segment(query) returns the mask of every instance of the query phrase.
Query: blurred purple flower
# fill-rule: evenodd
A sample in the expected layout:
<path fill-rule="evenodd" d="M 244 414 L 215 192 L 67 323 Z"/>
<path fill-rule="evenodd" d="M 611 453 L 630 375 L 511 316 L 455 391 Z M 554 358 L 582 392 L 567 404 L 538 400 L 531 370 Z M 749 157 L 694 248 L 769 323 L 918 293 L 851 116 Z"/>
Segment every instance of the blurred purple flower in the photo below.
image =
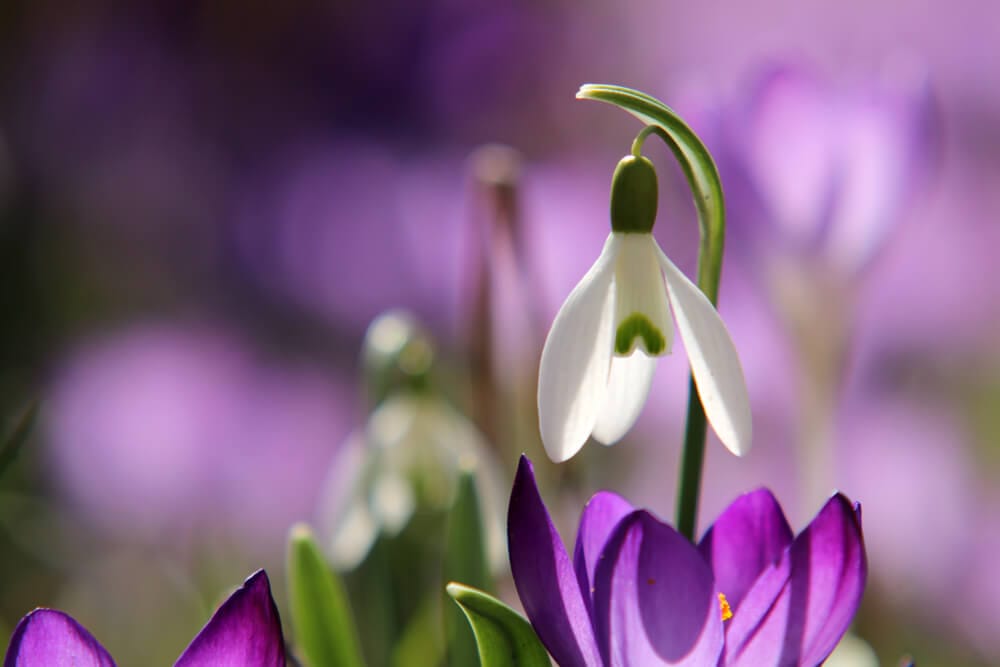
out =
<path fill-rule="evenodd" d="M 268 579 L 264 570 L 258 570 L 224 602 L 175 663 L 176 667 L 193 667 L 207 665 L 226 667 L 242 667 L 248 665 L 259 667 L 285 667 L 285 654 L 280 618 L 271 593 Z M 20 621 L 13 634 L 5 658 L 4 667 L 114 667 L 115 663 L 110 655 L 90 633 L 65 612 L 43 608 L 32 611 Z"/>
<path fill-rule="evenodd" d="M 1000 209 L 1000 194 L 991 170 L 952 159 L 943 167 L 939 181 L 940 186 L 907 224 L 907 233 L 896 238 L 870 274 L 858 314 L 858 351 L 869 357 L 899 356 L 900 351 L 912 351 L 915 360 L 952 357 L 985 347 L 988 355 L 996 350 L 996 327 L 1000 317 L 1000 281 L 987 279 L 995 263 L 995 250 L 1000 242 L 1000 225 L 995 224 L 995 212 Z"/>
<path fill-rule="evenodd" d="M 930 154 L 930 94 L 925 78 L 902 67 L 887 71 L 885 78 L 853 86 L 838 86 L 797 65 L 789 64 L 772 68 L 759 78 L 750 95 L 715 116 L 721 125 L 718 151 L 730 197 L 734 230 L 759 244 L 767 244 L 764 253 L 789 252 L 819 259 L 838 272 L 849 276 L 867 265 L 884 244 L 927 171 Z"/>
<path fill-rule="evenodd" d="M 804 531 L 795 538 L 774 496 L 765 488 L 742 496 L 727 508 L 697 546 L 644 510 L 636 510 L 618 495 L 601 491 L 589 501 L 581 517 L 572 563 L 537 490 L 531 462 L 522 456 L 512 490 L 508 518 L 508 535 L 511 566 L 518 593 L 537 634 L 560 666 L 688 664 L 693 665 L 817 665 L 831 653 L 849 625 L 860 602 L 867 573 L 859 507 L 840 494 L 833 496 Z"/>
<path fill-rule="evenodd" d="M 282 545 L 288 524 L 312 513 L 328 457 L 346 432 L 350 401 L 343 390 L 317 371 L 305 369 L 278 369 L 256 359 L 242 340 L 224 332 L 181 325 L 146 325 L 134 327 L 81 348 L 54 378 L 44 425 L 53 465 L 73 504 L 104 528 L 156 541 L 182 542 L 208 529 L 273 548 Z"/>
<path fill-rule="evenodd" d="M 429 159 L 408 164 L 378 145 L 351 142 L 330 147 L 290 151 L 260 189 L 247 190 L 237 232 L 239 250 L 253 277 L 273 293 L 350 330 L 362 331 L 377 314 L 394 307 L 405 307 L 417 313 L 423 321 L 431 325 L 453 320 L 459 297 L 459 263 L 464 182 L 462 160 Z"/>
<path fill-rule="evenodd" d="M 766 392 L 760 393 L 768 415 L 793 425 L 800 492 L 809 507 L 831 489 L 834 451 L 832 423 L 839 390 L 855 359 L 856 303 L 868 297 L 860 292 L 862 272 L 881 270 L 881 260 L 894 252 L 891 233 L 910 214 L 910 206 L 928 180 L 936 137 L 932 131 L 932 100 L 926 76 L 908 61 L 889 61 L 880 76 L 849 83 L 825 79 L 795 61 L 772 67 L 756 78 L 749 91 L 726 105 L 701 102 L 700 119 L 720 164 L 726 186 L 736 252 L 749 249 L 746 259 L 757 265 L 758 282 L 786 332 L 783 343 L 794 374 L 778 373 L 795 392 L 789 399 Z M 916 281 L 909 274 L 906 289 L 922 300 L 932 280 Z M 923 255 L 920 275 L 930 275 L 934 270 Z M 906 242 L 910 233 L 892 239 Z M 897 291 L 892 299 L 907 298 Z"/>

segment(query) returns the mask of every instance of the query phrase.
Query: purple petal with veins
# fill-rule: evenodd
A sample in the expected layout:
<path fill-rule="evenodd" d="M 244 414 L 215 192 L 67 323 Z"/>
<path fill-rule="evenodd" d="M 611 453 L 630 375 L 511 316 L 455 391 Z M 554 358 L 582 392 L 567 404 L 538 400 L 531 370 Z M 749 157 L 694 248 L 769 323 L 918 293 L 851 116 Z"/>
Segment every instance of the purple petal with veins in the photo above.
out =
<path fill-rule="evenodd" d="M 766 488 L 742 495 L 728 507 L 705 534 L 698 546 L 702 555 L 713 569 L 719 591 L 725 594 L 732 609 L 737 609 L 749 589 L 763 571 L 777 562 L 793 539 L 793 534 L 783 513 L 772 493 Z"/>
<path fill-rule="evenodd" d="M 4 662 L 4 667 L 50 667 L 71 664 L 75 667 L 115 667 L 115 663 L 109 654 L 90 633 L 66 613 L 51 609 L 36 609 L 24 617 L 17 626 L 11 638 Z"/>
<path fill-rule="evenodd" d="M 779 562 L 764 572 L 747 594 L 727 627 L 725 665 L 734 666 L 769 664 L 817 665 L 827 658 L 846 631 L 859 605 L 867 576 L 867 565 L 860 523 L 860 509 L 838 494 L 831 498 L 810 525 L 797 537 Z"/>
<path fill-rule="evenodd" d="M 607 545 L 597 567 L 594 598 L 595 622 L 606 664 L 634 667 L 662 664 L 698 666 L 715 664 L 723 648 L 723 631 L 719 604 L 711 570 L 693 545 L 683 536 L 645 511 L 635 511 L 619 524 Z"/>
<path fill-rule="evenodd" d="M 284 645 L 279 615 L 271 594 L 268 578 L 264 570 L 259 570 L 226 600 L 175 663 L 175 667 L 244 667 L 249 664 L 258 667 L 285 667 Z"/>
<path fill-rule="evenodd" d="M 539 493 L 530 461 L 522 455 L 512 490 L 508 514 L 508 540 L 511 569 L 521 602 L 539 637 L 557 663 L 563 667 L 597 667 L 601 664 L 587 604 L 566 550 L 551 520 Z"/>
<path fill-rule="evenodd" d="M 508 538 L 512 571 L 520 599 L 539 637 L 558 664 L 591 667 L 654 667 L 658 665 L 725 666 L 777 665 L 811 667 L 824 662 L 842 638 L 858 608 L 867 576 L 867 562 L 862 534 L 860 509 L 840 493 L 832 497 L 806 529 L 794 538 L 782 511 L 770 490 L 762 489 L 740 496 L 722 514 L 697 547 L 670 526 L 611 492 L 600 492 L 586 505 L 580 522 L 573 566 L 540 496 L 530 461 L 522 456 L 512 491 L 508 517 Z"/>
<path fill-rule="evenodd" d="M 617 525 L 634 510 L 630 503 L 616 494 L 604 490 L 594 495 L 585 506 L 579 524 L 574 555 L 574 564 L 580 587 L 584 591 L 588 607 L 592 613 L 592 598 L 595 574 L 600 555 Z"/>

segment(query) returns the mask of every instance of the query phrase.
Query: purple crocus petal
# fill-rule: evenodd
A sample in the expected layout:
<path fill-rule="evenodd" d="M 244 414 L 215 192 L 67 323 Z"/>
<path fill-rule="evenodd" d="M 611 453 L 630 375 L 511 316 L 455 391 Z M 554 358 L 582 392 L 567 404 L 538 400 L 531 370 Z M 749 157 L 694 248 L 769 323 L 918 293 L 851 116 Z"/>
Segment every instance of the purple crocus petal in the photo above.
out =
<path fill-rule="evenodd" d="M 882 248 L 889 233 L 898 221 L 906 203 L 917 190 L 924 176 L 922 167 L 931 162 L 929 154 L 934 135 L 929 118 L 933 102 L 926 74 L 916 70 L 902 76 L 898 71 L 888 84 L 845 95 L 838 115 L 839 173 L 837 204 L 832 213 L 825 242 L 825 253 L 836 266 L 850 270 L 861 268 Z"/>
<path fill-rule="evenodd" d="M 248 665 L 263 667 L 285 667 L 284 645 L 279 615 L 271 594 L 268 578 L 264 570 L 259 570 L 246 580 L 243 585 L 227 599 L 175 663 L 175 667 L 244 667 Z"/>
<path fill-rule="evenodd" d="M 563 667 L 598 667 L 602 665 L 588 609 L 568 555 L 539 494 L 531 462 L 522 454 L 513 485 L 508 512 L 508 544 L 511 569 L 520 600 L 539 637 L 557 663 Z"/>
<path fill-rule="evenodd" d="M 595 623 L 606 663 L 623 667 L 649 667 L 655 665 L 715 665 L 722 651 L 724 637 L 719 603 L 710 568 L 692 544 L 673 529 L 644 511 L 636 511 L 620 522 L 609 540 L 597 566 L 594 595 Z"/>
<path fill-rule="evenodd" d="M 867 565 L 860 522 L 860 509 L 840 493 L 831 498 L 810 525 L 796 538 L 781 560 L 772 568 L 764 572 L 747 594 L 727 628 L 725 666 L 770 664 L 787 665 L 818 665 L 831 653 L 848 627 L 860 603 L 867 574 Z"/>
<path fill-rule="evenodd" d="M 753 665 L 770 664 L 785 666 L 799 664 L 794 660 L 778 663 L 784 652 L 784 641 L 790 612 L 788 595 L 782 598 L 782 592 L 787 588 L 790 578 L 791 562 L 787 556 L 773 567 L 762 573 L 727 624 L 725 653 L 721 662 L 724 667 L 748 667 Z"/>
<path fill-rule="evenodd" d="M 750 117 L 746 123 L 746 160 L 762 197 L 782 235 L 797 245 L 807 245 L 817 240 L 836 181 L 836 135 L 830 131 L 834 112 L 830 105 L 829 94 L 820 80 L 807 71 L 783 66 L 764 76 L 752 100 Z"/>
<path fill-rule="evenodd" d="M 699 551 L 712 568 L 718 590 L 725 594 L 732 609 L 737 609 L 747 592 L 763 571 L 777 562 L 792 542 L 793 533 L 777 501 L 769 489 L 760 489 L 739 497 L 722 513 L 698 545 Z"/>
<path fill-rule="evenodd" d="M 595 494 L 584 508 L 579 524 L 574 555 L 574 566 L 581 590 L 586 591 L 585 598 L 592 613 L 591 596 L 593 590 L 595 573 L 599 557 L 617 525 L 629 514 L 634 511 L 633 505 L 613 492 L 602 491 Z"/>
<path fill-rule="evenodd" d="M 66 665 L 77 667 L 115 667 L 115 663 L 109 654 L 89 632 L 69 615 L 57 610 L 47 609 L 36 609 L 21 619 L 12 636 L 4 662 L 4 667 L 55 667 Z"/>

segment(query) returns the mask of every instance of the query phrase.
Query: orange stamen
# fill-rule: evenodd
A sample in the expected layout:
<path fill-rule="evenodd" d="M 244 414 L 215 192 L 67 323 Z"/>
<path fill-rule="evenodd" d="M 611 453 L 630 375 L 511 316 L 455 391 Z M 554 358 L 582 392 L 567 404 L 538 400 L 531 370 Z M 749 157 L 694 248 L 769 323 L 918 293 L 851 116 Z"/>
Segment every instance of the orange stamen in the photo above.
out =
<path fill-rule="evenodd" d="M 720 605 L 721 615 L 722 621 L 728 621 L 733 617 L 733 613 L 731 608 L 726 597 L 723 593 L 718 593 L 718 597 Z"/>

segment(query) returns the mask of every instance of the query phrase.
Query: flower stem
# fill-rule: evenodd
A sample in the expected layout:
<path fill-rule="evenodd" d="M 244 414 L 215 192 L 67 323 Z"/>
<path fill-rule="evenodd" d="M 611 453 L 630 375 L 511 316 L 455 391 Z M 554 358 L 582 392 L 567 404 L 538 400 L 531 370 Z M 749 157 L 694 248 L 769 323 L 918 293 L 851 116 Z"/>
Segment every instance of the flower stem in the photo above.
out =
<path fill-rule="evenodd" d="M 636 157 L 642 156 L 642 146 L 646 138 L 652 133 L 658 134 L 669 145 L 673 143 L 673 139 L 658 125 L 648 125 L 642 129 L 634 140 L 631 147 L 631 154 Z"/>
<path fill-rule="evenodd" d="M 635 90 L 613 85 L 588 84 L 581 87 L 576 98 L 597 100 L 618 106 L 647 125 L 633 141 L 632 152 L 637 154 L 647 136 L 653 132 L 663 139 L 678 161 L 690 186 L 698 216 L 701 239 L 699 249 L 697 284 L 713 305 L 717 305 L 725 234 L 725 213 L 720 179 L 716 165 L 704 144 L 676 113 L 657 99 Z M 690 387 L 687 421 L 679 475 L 676 520 L 678 531 L 693 541 L 696 525 L 707 428 L 705 413 L 692 376 Z"/>
<path fill-rule="evenodd" d="M 707 428 L 706 416 L 692 376 L 689 382 L 689 399 L 685 434 L 679 473 L 676 518 L 677 531 L 694 542 L 697 517 L 697 511 L 703 466 Z"/>

